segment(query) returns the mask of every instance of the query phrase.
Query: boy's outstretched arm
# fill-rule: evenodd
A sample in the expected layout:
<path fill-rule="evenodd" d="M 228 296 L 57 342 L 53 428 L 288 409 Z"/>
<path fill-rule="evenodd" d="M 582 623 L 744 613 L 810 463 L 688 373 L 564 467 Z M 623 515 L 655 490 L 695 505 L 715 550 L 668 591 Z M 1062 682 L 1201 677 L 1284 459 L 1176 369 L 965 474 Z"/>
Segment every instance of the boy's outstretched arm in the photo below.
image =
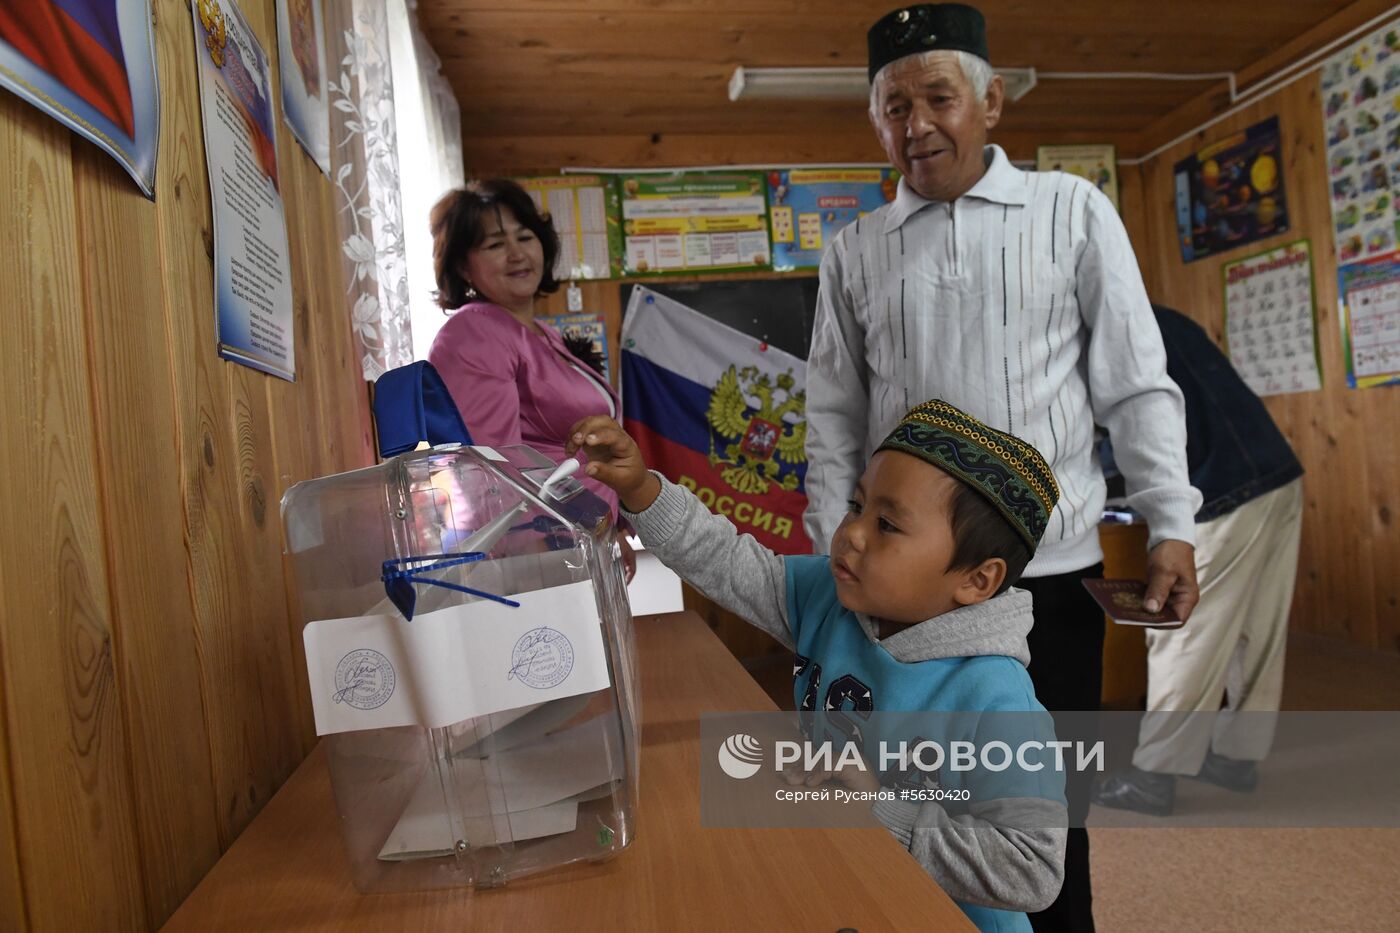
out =
<path fill-rule="evenodd" d="M 872 811 L 951 896 L 958 900 L 1001 909 L 1032 912 L 1042 910 L 1055 900 L 1063 881 L 1068 819 L 1063 791 L 1064 777 L 1045 750 L 1055 737 L 1053 720 L 1037 707 L 1028 677 L 1020 687 L 1006 682 L 982 690 L 981 702 L 987 704 L 987 713 L 978 717 L 974 744 L 986 749 L 993 741 L 1018 749 L 1021 756 L 1037 748 L 1029 764 L 1023 756 L 1016 766 L 996 772 L 978 768 L 963 777 L 969 803 L 952 813 L 937 802 L 877 801 Z M 1004 658 L 1005 666 L 1018 663 Z"/>
<path fill-rule="evenodd" d="M 572 428 L 566 451 L 571 454 L 582 449 L 589 459 L 584 472 L 617 491 L 624 511 L 646 547 L 666 565 L 711 599 L 760 628 L 790 648 L 795 647 L 787 611 L 786 572 L 783 559 L 747 535 L 740 535 L 732 522 L 709 512 L 691 493 L 647 469 L 637 445 L 614 420 L 597 415 L 580 421 Z"/>
<path fill-rule="evenodd" d="M 937 803 L 913 804 L 900 801 L 874 803 L 874 814 L 951 897 L 971 903 L 1007 910 L 1033 912 L 1046 909 L 1055 899 L 1063 882 L 1067 816 L 1064 804 L 1034 797 L 973 805 L 971 813 L 952 816 Z"/>

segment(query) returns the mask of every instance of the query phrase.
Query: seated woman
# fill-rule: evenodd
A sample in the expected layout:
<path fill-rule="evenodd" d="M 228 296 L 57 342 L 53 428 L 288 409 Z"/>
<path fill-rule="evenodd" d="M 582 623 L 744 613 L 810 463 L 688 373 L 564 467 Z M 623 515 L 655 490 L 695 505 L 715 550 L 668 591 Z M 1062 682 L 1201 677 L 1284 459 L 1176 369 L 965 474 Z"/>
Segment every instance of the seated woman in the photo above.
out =
<path fill-rule="evenodd" d="M 489 446 L 530 445 L 557 462 L 565 458 L 563 442 L 573 424 L 590 415 L 620 416 L 619 396 L 591 361 L 575 355 L 556 331 L 533 317 L 536 299 L 559 289 L 553 271 L 560 243 L 548 215 L 541 215 L 527 191 L 508 179 L 474 181 L 443 196 L 430 213 L 438 304 L 451 314 L 437 335 L 428 357 L 445 382 L 474 441 Z M 617 493 L 578 473 L 578 478 L 611 506 L 617 519 Z M 619 538 L 628 581 L 635 571 L 635 558 L 623 534 Z"/>

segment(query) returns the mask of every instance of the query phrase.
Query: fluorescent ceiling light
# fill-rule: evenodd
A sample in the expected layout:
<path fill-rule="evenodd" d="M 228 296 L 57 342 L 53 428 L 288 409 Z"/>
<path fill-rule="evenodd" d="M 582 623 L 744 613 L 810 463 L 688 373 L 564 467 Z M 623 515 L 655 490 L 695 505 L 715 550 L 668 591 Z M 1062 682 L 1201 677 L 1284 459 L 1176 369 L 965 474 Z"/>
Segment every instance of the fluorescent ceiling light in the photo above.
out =
<path fill-rule="evenodd" d="M 866 69 L 861 67 L 751 68 L 738 66 L 729 81 L 729 100 L 749 99 L 869 100 L 869 83 Z M 996 68 L 995 72 L 1003 77 L 1008 101 L 1017 101 L 1036 85 L 1036 73 L 1034 67 L 1024 68 Z"/>

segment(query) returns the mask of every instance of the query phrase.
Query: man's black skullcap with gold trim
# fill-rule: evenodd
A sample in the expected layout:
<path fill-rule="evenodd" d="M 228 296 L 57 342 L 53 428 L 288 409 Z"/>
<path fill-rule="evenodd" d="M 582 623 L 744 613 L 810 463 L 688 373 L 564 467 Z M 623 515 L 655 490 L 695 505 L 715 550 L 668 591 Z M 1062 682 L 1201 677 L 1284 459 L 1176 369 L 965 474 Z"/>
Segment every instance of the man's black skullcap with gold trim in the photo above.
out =
<path fill-rule="evenodd" d="M 868 32 L 869 78 L 872 82 L 877 74 L 885 65 L 905 56 L 936 50 L 965 51 L 990 62 L 984 16 L 974 7 L 957 3 L 912 5 L 892 11 L 879 20 Z"/>
<path fill-rule="evenodd" d="M 940 399 L 924 402 L 910 410 L 877 449 L 904 452 L 939 467 L 983 495 L 1013 527 L 1034 553 L 1059 497 L 1058 485 L 1045 459 L 1035 448 L 1014 436 L 990 427 Z"/>

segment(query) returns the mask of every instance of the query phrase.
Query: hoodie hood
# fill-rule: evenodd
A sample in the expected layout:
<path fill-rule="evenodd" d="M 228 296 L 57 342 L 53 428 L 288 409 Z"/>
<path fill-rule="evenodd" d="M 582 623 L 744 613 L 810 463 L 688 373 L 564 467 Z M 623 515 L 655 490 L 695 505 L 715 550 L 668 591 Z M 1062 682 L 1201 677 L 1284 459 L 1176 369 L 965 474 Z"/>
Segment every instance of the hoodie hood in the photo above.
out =
<path fill-rule="evenodd" d="M 908 663 L 944 658 L 998 655 L 1013 658 L 1028 667 L 1030 655 L 1026 637 L 1033 624 L 1031 593 L 1013 587 L 1006 592 L 981 603 L 962 607 L 914 625 L 883 639 L 876 637 L 874 622 L 865 614 L 857 614 L 858 621 L 870 640 L 881 645 L 898 661 Z"/>

